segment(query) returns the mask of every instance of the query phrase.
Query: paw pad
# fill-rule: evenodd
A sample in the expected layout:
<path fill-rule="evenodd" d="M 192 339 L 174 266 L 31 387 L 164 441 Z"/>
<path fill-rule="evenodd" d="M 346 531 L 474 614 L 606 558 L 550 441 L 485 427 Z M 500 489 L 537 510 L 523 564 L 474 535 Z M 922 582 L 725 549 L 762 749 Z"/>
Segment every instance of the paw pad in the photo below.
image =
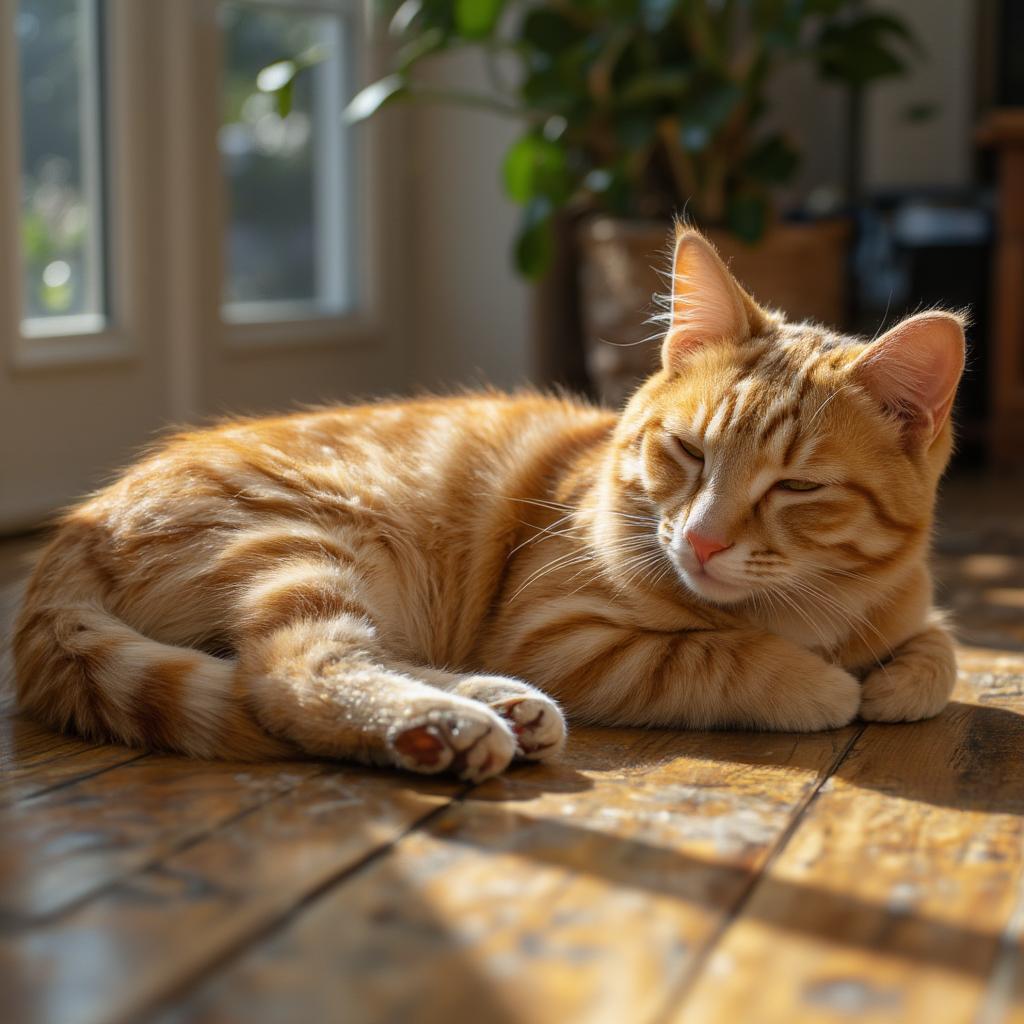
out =
<path fill-rule="evenodd" d="M 426 768 L 439 767 L 447 748 L 436 727 L 429 725 L 420 725 L 399 733 L 393 741 L 394 748 L 403 758 L 418 766 Z"/>
<path fill-rule="evenodd" d="M 449 770 L 462 779 L 477 782 L 503 771 L 508 765 L 516 750 L 515 738 L 503 721 L 486 708 L 473 708 L 464 713 L 454 714 L 441 709 L 433 709 L 427 713 L 427 721 L 403 729 L 391 737 L 390 743 L 398 766 L 425 773 L 433 773 Z"/>

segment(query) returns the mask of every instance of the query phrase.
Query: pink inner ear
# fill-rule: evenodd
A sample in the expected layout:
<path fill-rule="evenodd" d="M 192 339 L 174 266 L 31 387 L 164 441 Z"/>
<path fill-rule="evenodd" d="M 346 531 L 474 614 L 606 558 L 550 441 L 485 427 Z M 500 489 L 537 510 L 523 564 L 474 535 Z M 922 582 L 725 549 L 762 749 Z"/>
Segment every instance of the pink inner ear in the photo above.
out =
<path fill-rule="evenodd" d="M 965 348 L 962 323 L 958 318 L 948 313 L 931 312 L 914 316 L 895 327 L 870 346 L 858 362 L 858 370 L 865 384 L 881 403 L 894 411 L 926 418 L 932 436 L 938 433 L 949 414 L 964 365 Z"/>
<path fill-rule="evenodd" d="M 703 344 L 744 335 L 748 328 L 741 299 L 729 273 L 709 243 L 696 232 L 686 232 L 677 241 L 673 262 L 673 281 L 671 321 L 662 351 L 663 363 L 668 370 L 685 353 Z"/>

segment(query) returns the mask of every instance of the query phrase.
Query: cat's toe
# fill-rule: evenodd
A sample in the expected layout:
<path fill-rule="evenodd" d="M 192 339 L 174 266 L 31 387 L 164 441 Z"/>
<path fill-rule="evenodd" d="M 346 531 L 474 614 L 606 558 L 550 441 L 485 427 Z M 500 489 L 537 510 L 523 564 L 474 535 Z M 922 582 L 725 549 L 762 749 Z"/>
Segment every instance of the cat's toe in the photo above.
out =
<path fill-rule="evenodd" d="M 557 756 L 564 747 L 567 732 L 564 716 L 556 703 L 538 689 L 518 679 L 500 676 L 473 675 L 463 679 L 456 690 L 459 694 L 483 703 L 507 722 L 516 739 L 516 756 L 532 760 L 548 760 Z"/>
<path fill-rule="evenodd" d="M 397 765 L 417 772 L 430 774 L 450 770 L 460 778 L 474 782 L 481 781 L 503 771 L 511 761 L 516 751 L 516 741 L 510 730 L 500 718 L 484 711 L 446 710 L 437 709 L 429 713 L 425 720 L 397 731 L 390 740 Z"/>
<path fill-rule="evenodd" d="M 479 782 L 503 771 L 508 766 L 516 752 L 516 740 L 504 723 L 500 722 L 488 726 L 485 731 L 457 753 L 453 763 L 453 768 L 460 778 L 473 782 Z"/>
<path fill-rule="evenodd" d="M 566 729 L 564 717 L 555 703 L 548 698 L 538 697 L 512 697 L 492 704 L 493 708 L 508 721 L 516 738 L 518 756 L 532 760 L 546 760 L 556 758 L 565 745 Z"/>

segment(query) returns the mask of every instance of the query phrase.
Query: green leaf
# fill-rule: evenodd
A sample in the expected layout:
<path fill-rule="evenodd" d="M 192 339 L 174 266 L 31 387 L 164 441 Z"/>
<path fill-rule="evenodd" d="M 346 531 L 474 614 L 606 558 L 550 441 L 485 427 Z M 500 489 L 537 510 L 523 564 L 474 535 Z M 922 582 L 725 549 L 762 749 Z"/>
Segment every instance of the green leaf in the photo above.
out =
<path fill-rule="evenodd" d="M 926 100 L 908 104 L 903 111 L 903 115 L 906 120 L 915 123 L 919 123 L 927 121 L 934 117 L 938 108 L 936 103 Z"/>
<path fill-rule="evenodd" d="M 477 39 L 490 36 L 502 12 L 503 0 L 455 0 L 455 22 L 457 30 L 466 38 Z"/>
<path fill-rule="evenodd" d="M 521 34 L 523 42 L 544 53 L 551 55 L 559 53 L 577 40 L 579 33 L 576 27 L 569 19 L 553 10 L 533 6 L 525 16 L 521 30 Z"/>
<path fill-rule="evenodd" d="M 826 57 L 821 64 L 822 74 L 827 78 L 839 80 L 852 85 L 861 86 L 875 79 L 898 76 L 905 73 L 907 66 L 905 61 L 884 47 L 871 42 L 862 42 Z"/>
<path fill-rule="evenodd" d="M 765 197 L 757 193 L 745 192 L 732 197 L 727 204 L 726 221 L 730 230 L 746 243 L 753 244 L 760 240 L 766 228 L 769 207 Z"/>
<path fill-rule="evenodd" d="M 641 108 L 634 111 L 626 111 L 614 118 L 614 132 L 616 140 L 627 153 L 633 153 L 648 145 L 653 141 L 657 127 L 657 118 L 655 113 L 645 108 Z"/>
<path fill-rule="evenodd" d="M 680 123 L 680 143 L 689 152 L 699 152 L 705 149 L 733 112 L 741 96 L 741 90 L 734 82 L 723 80 L 713 81 L 705 79 L 694 84 L 691 94 L 676 110 Z"/>
<path fill-rule="evenodd" d="M 389 33 L 393 38 L 408 39 L 434 27 L 441 27 L 447 34 L 455 30 L 455 19 L 453 0 L 406 0 L 398 4 L 393 0 L 388 1 L 379 5 L 394 10 L 389 25 Z"/>
<path fill-rule="evenodd" d="M 661 32 L 666 26 L 679 5 L 679 0 L 640 0 L 639 7 L 640 18 L 646 31 L 650 33 Z"/>
<path fill-rule="evenodd" d="M 691 81 L 691 76 L 687 71 L 677 68 L 663 68 L 633 76 L 618 92 L 616 96 L 617 105 L 629 106 L 659 99 L 676 99 L 685 92 Z"/>
<path fill-rule="evenodd" d="M 873 35 L 877 40 L 886 35 L 900 39 L 908 48 L 920 55 L 924 55 L 924 48 L 920 40 L 915 36 L 907 23 L 902 19 L 894 15 L 882 13 L 873 13 L 864 16 L 852 25 L 858 32 Z"/>
<path fill-rule="evenodd" d="M 514 246 L 514 261 L 519 272 L 530 278 L 539 278 L 550 264 L 553 256 L 554 247 L 552 209 L 551 202 L 542 196 L 530 201 L 524 211 L 519 231 Z"/>
<path fill-rule="evenodd" d="M 805 0 L 806 6 L 806 12 L 809 14 L 820 14 L 828 16 L 835 16 L 850 0 Z"/>
<path fill-rule="evenodd" d="M 399 48 L 395 58 L 395 62 L 400 71 L 406 71 L 415 63 L 421 59 L 443 48 L 447 42 L 445 31 L 438 27 L 433 27 L 412 38 L 409 42 Z"/>
<path fill-rule="evenodd" d="M 520 87 L 520 94 L 526 106 L 553 112 L 559 111 L 568 113 L 579 98 L 582 86 L 573 87 L 565 82 L 559 69 L 553 65 L 536 70 L 528 75 Z"/>
<path fill-rule="evenodd" d="M 389 24 L 389 33 L 394 37 L 400 37 L 406 33 L 421 14 L 423 7 L 422 0 L 405 0 L 396 7 Z"/>
<path fill-rule="evenodd" d="M 800 7 L 789 0 L 754 0 L 751 15 L 754 27 L 760 37 L 771 46 L 792 46 L 798 41 L 803 18 Z"/>
<path fill-rule="evenodd" d="M 299 71 L 312 68 L 330 59 L 333 52 L 332 48 L 319 43 L 314 43 L 298 55 L 295 59 Z"/>
<path fill-rule="evenodd" d="M 292 59 L 283 59 L 270 64 L 262 68 L 258 73 L 256 79 L 256 86 L 262 93 L 275 93 L 288 86 L 292 83 L 298 70 L 298 63 Z"/>
<path fill-rule="evenodd" d="M 392 74 L 375 82 L 361 90 L 350 102 L 344 112 L 344 120 L 351 124 L 367 119 L 391 101 L 406 96 L 409 90 L 406 80 L 401 74 Z"/>
<path fill-rule="evenodd" d="M 743 164 L 742 169 L 745 174 L 765 184 L 780 184 L 789 180 L 799 164 L 799 155 L 781 134 L 774 134 L 762 140 L 750 152 Z"/>
<path fill-rule="evenodd" d="M 893 45 L 920 52 L 920 47 L 905 23 L 888 15 L 872 14 L 847 23 L 829 23 L 820 33 L 816 47 L 816 56 L 821 74 L 826 78 L 841 81 L 854 86 L 862 86 L 875 79 L 905 74 L 908 65 L 906 58 L 894 49 Z"/>
<path fill-rule="evenodd" d="M 625 171 L 620 165 L 609 168 L 595 168 L 586 175 L 582 183 L 583 188 L 590 193 L 600 207 L 617 216 L 627 216 L 631 213 L 630 200 L 635 198 L 632 194 L 631 184 Z"/>
<path fill-rule="evenodd" d="M 535 133 L 520 138 L 509 150 L 503 163 L 503 177 L 506 193 L 517 203 L 526 204 L 537 197 L 544 197 L 558 205 L 568 197 L 570 186 L 565 151 L 559 144 Z"/>

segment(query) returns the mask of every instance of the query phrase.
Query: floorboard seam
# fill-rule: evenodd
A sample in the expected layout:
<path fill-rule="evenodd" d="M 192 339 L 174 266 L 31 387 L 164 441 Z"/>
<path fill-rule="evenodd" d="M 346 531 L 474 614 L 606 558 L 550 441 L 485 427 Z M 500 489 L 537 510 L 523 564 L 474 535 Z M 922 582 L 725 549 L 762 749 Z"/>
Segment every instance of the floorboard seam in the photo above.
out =
<path fill-rule="evenodd" d="M 751 877 L 733 906 L 729 908 L 722 921 L 698 955 L 673 995 L 669 997 L 662 1011 L 653 1018 L 652 1024 L 667 1021 L 674 1010 L 684 1002 L 713 954 L 732 925 L 743 912 L 765 875 L 784 850 L 823 788 L 839 769 L 857 742 L 866 732 L 868 725 L 863 723 L 856 730 L 796 808 L 790 821 L 770 849 L 759 870 L 751 873 Z"/>
<path fill-rule="evenodd" d="M 99 776 L 113 770 L 136 762 L 150 756 L 150 752 L 140 752 L 121 761 L 90 771 L 85 772 L 63 781 L 17 797 L 10 801 L 11 806 L 28 802 Z M 0 800 L 0 806 L 6 801 Z"/>
<path fill-rule="evenodd" d="M 270 795 L 265 799 L 244 808 L 217 822 L 207 830 L 189 837 L 161 852 L 157 856 L 129 869 L 123 874 L 113 879 L 61 906 L 57 910 L 34 916 L 19 925 L 24 928 L 43 927 L 58 923 L 62 918 L 122 885 L 129 884 L 131 880 L 147 872 L 158 868 L 168 859 L 182 853 L 208 839 L 215 834 L 276 801 L 289 795 L 306 781 L 328 772 L 329 768 L 325 766 L 322 772 L 313 774 L 305 779 Z M 8 920 L 13 919 L 13 915 L 7 915 Z"/>
<path fill-rule="evenodd" d="M 245 955 L 247 951 L 268 940 L 276 933 L 285 928 L 305 910 L 332 890 L 370 866 L 393 849 L 408 836 L 430 824 L 464 798 L 474 787 L 468 786 L 444 804 L 430 811 L 410 824 L 392 839 L 370 851 L 356 861 L 330 876 L 310 890 L 285 911 L 269 918 L 263 925 L 204 964 L 191 975 L 178 983 L 173 991 L 151 999 L 122 1019 L 122 1023 L 149 1020 L 160 1014 L 168 1012 L 211 977 Z"/>
<path fill-rule="evenodd" d="M 35 760 L 32 764 L 32 770 L 50 765 L 64 760 L 68 760 L 96 750 L 100 748 L 102 744 L 91 744 L 77 749 L 55 754 L 42 760 Z"/>

